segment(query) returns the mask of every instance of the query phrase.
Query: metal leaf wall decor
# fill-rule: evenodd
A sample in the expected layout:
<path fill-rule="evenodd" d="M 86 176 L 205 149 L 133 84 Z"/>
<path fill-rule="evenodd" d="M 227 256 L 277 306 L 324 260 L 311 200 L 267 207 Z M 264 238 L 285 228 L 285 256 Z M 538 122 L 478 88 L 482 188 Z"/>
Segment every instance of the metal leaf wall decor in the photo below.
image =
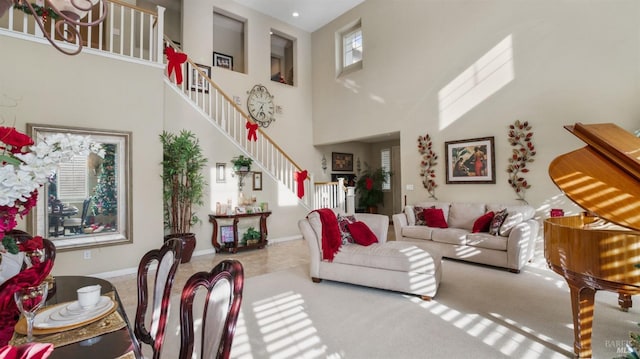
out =
<path fill-rule="evenodd" d="M 509 126 L 508 140 L 513 148 L 512 155 L 509 159 L 509 164 L 507 169 L 508 175 L 508 182 L 515 192 L 518 198 L 526 203 L 525 196 L 526 191 L 532 187 L 523 176 L 525 174 L 529 172 L 528 164 L 534 161 L 534 157 L 536 153 L 534 145 L 532 141 L 533 135 L 532 128 L 528 121 L 521 122 L 517 119 L 515 123 Z"/>
<path fill-rule="evenodd" d="M 420 177 L 421 175 L 423 185 L 427 190 L 431 198 L 438 200 L 435 196 L 435 189 L 438 185 L 434 182 L 436 177 L 434 167 L 437 163 L 437 155 L 432 148 L 432 142 L 428 133 L 424 136 L 418 136 L 418 152 L 422 155 Z"/>

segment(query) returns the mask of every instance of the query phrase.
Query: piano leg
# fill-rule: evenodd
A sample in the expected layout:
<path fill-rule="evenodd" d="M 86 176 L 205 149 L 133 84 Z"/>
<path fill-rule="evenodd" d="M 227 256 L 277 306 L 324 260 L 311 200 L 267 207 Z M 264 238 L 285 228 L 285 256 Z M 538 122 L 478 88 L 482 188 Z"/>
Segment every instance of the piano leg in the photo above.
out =
<path fill-rule="evenodd" d="M 632 302 L 631 295 L 627 294 L 619 293 L 618 302 L 619 305 L 622 311 L 627 312 L 632 306 Z"/>
<path fill-rule="evenodd" d="M 596 289 L 585 287 L 583 283 L 568 281 L 570 289 L 572 310 L 574 326 L 574 352 L 578 358 L 592 358 L 591 340 L 594 310 L 594 300 Z"/>

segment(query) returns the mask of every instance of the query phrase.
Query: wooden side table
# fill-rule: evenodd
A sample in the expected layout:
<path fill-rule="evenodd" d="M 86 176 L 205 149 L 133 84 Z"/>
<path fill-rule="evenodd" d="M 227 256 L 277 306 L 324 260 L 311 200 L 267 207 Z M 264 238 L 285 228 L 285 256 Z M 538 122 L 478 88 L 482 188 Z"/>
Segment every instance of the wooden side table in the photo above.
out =
<path fill-rule="evenodd" d="M 265 247 L 268 243 L 267 237 L 268 233 L 266 219 L 271 214 L 270 210 L 265 212 L 247 213 L 242 214 L 222 215 L 209 214 L 209 222 L 213 224 L 213 231 L 211 239 L 212 244 L 218 253 L 226 248 L 230 252 L 235 253 L 239 250 L 252 249 L 256 248 L 261 249 Z M 259 226 L 260 238 L 258 242 L 254 244 L 240 245 L 238 238 L 238 222 L 242 219 L 253 217 L 259 217 Z M 233 220 L 233 243 L 231 247 L 222 246 L 218 240 L 218 233 L 219 227 L 218 220 Z"/>

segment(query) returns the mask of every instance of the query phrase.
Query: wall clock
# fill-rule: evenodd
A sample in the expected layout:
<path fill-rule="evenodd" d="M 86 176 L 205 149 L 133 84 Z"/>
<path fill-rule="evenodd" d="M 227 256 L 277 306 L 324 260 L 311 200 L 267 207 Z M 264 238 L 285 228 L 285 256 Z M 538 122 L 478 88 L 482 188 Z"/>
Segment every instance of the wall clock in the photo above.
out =
<path fill-rule="evenodd" d="M 269 92 L 265 86 L 257 84 L 248 93 L 247 108 L 250 116 L 262 127 L 268 127 L 272 121 L 275 121 L 274 114 L 274 108 L 273 97 Z"/>

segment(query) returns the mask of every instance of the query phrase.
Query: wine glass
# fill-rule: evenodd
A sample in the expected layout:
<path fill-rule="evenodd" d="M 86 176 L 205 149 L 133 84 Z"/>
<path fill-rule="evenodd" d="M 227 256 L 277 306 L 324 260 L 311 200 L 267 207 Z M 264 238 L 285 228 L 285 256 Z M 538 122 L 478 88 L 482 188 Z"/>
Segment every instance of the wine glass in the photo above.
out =
<path fill-rule="evenodd" d="M 45 282 L 37 286 L 27 287 L 20 289 L 14 293 L 14 299 L 19 310 L 22 312 L 26 319 L 27 323 L 27 342 L 33 342 L 33 327 L 35 315 L 37 310 L 42 307 L 46 300 L 48 291 L 48 284 Z"/>

